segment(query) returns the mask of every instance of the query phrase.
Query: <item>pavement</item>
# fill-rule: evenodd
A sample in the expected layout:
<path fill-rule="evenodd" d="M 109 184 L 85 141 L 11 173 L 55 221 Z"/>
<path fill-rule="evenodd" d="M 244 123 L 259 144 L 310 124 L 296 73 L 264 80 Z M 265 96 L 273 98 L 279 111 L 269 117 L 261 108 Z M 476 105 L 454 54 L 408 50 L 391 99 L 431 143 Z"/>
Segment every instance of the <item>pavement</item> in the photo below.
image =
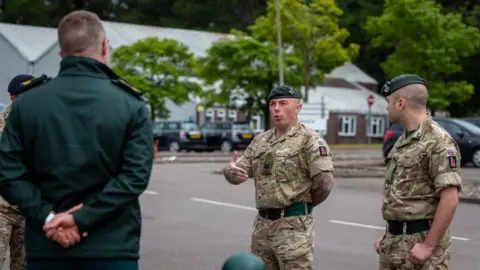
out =
<path fill-rule="evenodd" d="M 363 181 L 370 178 L 375 178 L 376 183 L 382 185 L 386 169 L 383 160 L 381 151 L 377 150 L 335 150 L 333 153 L 333 159 L 335 170 L 335 176 L 343 178 L 356 178 L 358 183 L 357 188 L 365 188 Z M 231 161 L 231 154 L 219 152 L 203 152 L 198 153 L 192 152 L 188 153 L 184 152 L 177 153 L 159 152 L 159 158 L 154 162 L 162 164 L 169 163 L 167 164 L 218 163 L 216 171 L 221 174 L 221 167 Z M 467 164 L 467 166 L 462 168 L 463 188 L 460 194 L 460 199 L 464 202 L 476 203 L 480 204 L 480 177 L 478 176 L 479 168 L 472 168 L 471 164 Z"/>
<path fill-rule="evenodd" d="M 232 254 L 249 250 L 250 238 L 255 213 L 254 204 L 254 189 L 252 180 L 238 186 L 229 185 L 221 176 L 210 172 L 216 169 L 218 164 L 155 164 L 149 188 L 141 197 L 143 217 L 143 229 L 140 268 L 145 270 L 168 269 L 203 270 L 220 269 L 224 260 Z M 336 179 L 335 188 L 328 200 L 315 209 L 316 228 L 314 269 L 330 270 L 365 270 L 378 269 L 377 263 L 378 258 L 373 248 L 373 241 L 382 235 L 384 223 L 381 218 L 380 206 L 381 200 L 381 186 L 376 184 L 377 179 L 363 179 L 372 184 L 363 189 L 356 188 L 357 185 L 354 178 Z M 474 204 L 459 204 L 452 227 L 453 235 L 451 269 L 476 270 L 480 264 L 480 258 L 477 251 L 480 247 L 480 231 L 477 227 L 480 223 L 479 206 Z"/>
<path fill-rule="evenodd" d="M 363 158 L 379 158 L 383 159 L 381 150 L 369 149 L 335 149 L 331 150 L 334 157 L 343 158 L 349 157 L 353 156 Z M 231 157 L 233 153 L 227 153 L 219 151 L 207 152 L 184 152 L 186 151 L 178 152 L 161 151 L 157 153 L 159 158 L 176 156 L 174 157 L 188 157 L 192 158 L 199 157 L 218 157 L 216 158 L 225 157 Z M 239 149 L 238 154 L 240 155 L 244 152 Z"/>
<path fill-rule="evenodd" d="M 143 224 L 141 250 L 140 269 L 145 270 L 171 269 L 180 270 L 204 270 L 220 269 L 223 262 L 231 255 L 240 252 L 249 251 L 250 238 L 255 215 L 254 192 L 253 180 L 238 186 L 229 185 L 221 175 L 212 173 L 220 166 L 214 163 L 193 163 L 191 164 L 154 164 L 150 185 L 141 197 Z M 314 255 L 314 269 L 329 270 L 366 270 L 377 269 L 378 257 L 373 248 L 374 241 L 384 233 L 384 224 L 380 212 L 383 180 L 379 178 L 370 178 L 336 177 L 334 189 L 327 201 L 315 208 L 316 232 Z M 480 245 L 479 215 L 480 205 L 461 203 L 458 207 L 452 226 L 453 239 L 452 244 L 453 251 L 450 269 L 478 270 L 480 263 L 478 252 Z M 464 168 L 461 175 L 466 179 L 477 179 L 479 170 L 474 168 Z M 7 261 L 2 269 L 9 269 Z"/>

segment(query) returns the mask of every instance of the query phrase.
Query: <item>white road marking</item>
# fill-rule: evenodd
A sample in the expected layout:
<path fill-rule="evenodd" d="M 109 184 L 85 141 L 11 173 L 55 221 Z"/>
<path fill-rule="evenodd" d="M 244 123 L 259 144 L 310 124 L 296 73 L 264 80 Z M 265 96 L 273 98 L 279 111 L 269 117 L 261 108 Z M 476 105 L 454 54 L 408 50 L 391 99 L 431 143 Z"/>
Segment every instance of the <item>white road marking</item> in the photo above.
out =
<path fill-rule="evenodd" d="M 146 190 L 142 193 L 146 194 L 151 195 L 158 195 L 158 192 L 149 190 Z"/>
<path fill-rule="evenodd" d="M 198 198 L 190 198 L 191 201 L 193 201 L 222 206 L 235 208 L 247 210 L 257 211 L 257 209 L 252 207 L 245 206 L 217 201 L 210 200 Z M 343 221 L 337 220 L 329 220 L 330 223 L 332 223 L 351 226 L 372 229 L 381 230 L 385 230 L 385 227 L 371 225 L 352 222 Z M 469 238 L 453 236 L 451 238 L 456 240 L 465 241 L 470 241 L 470 239 Z"/>
<path fill-rule="evenodd" d="M 359 227 L 368 228 L 370 229 L 385 230 L 385 227 L 369 225 L 365 224 L 351 222 L 335 220 L 329 220 L 330 223 L 340 224 L 345 225 Z M 457 240 L 463 241 L 467 241 L 471 240 L 469 238 L 452 236 L 451 238 Z"/>
<path fill-rule="evenodd" d="M 228 207 L 236 208 L 240 209 L 257 211 L 257 209 L 252 207 L 243 206 L 241 205 L 233 204 L 222 202 L 209 200 L 197 198 L 191 198 L 190 200 L 198 202 L 206 203 L 211 204 L 223 206 Z"/>
<path fill-rule="evenodd" d="M 350 222 L 335 220 L 329 220 L 330 223 L 334 223 L 339 224 L 353 226 L 366 228 L 373 229 L 381 230 L 385 230 L 385 227 L 376 226 L 363 224 L 358 223 Z"/>

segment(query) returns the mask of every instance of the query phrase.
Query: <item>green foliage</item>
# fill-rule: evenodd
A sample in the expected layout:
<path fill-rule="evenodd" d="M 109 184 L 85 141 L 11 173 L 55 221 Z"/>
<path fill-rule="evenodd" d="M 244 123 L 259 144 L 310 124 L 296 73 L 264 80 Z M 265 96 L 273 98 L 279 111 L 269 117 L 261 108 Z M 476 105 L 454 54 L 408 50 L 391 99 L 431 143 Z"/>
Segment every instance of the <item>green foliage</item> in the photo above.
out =
<path fill-rule="evenodd" d="M 207 52 L 207 56 L 199 61 L 198 75 L 208 84 L 212 85 L 219 82 L 219 92 L 210 92 L 207 96 L 210 102 L 217 102 L 225 104 L 231 104 L 235 99 L 246 98 L 246 104 L 244 108 L 250 117 L 254 114 L 261 114 L 265 115 L 265 127 L 268 127 L 268 106 L 266 103 L 266 98 L 274 86 L 278 84 L 279 78 L 277 52 L 276 44 L 269 42 L 262 42 L 251 37 L 242 32 L 234 31 L 235 38 L 223 38 L 213 43 L 211 48 Z M 300 62 L 298 58 L 291 54 L 285 54 L 285 61 L 286 70 L 285 75 L 286 81 L 294 87 L 298 87 L 301 83 L 302 78 L 298 72 Z"/>
<path fill-rule="evenodd" d="M 308 90 L 311 85 L 317 85 L 323 82 L 325 75 L 329 73 L 335 68 L 342 65 L 357 55 L 359 47 L 355 44 L 351 44 L 344 48 L 345 41 L 348 37 L 349 33 L 346 29 L 342 29 L 338 26 L 339 18 L 342 14 L 342 10 L 337 7 L 334 0 L 311 0 L 307 2 L 304 0 L 280 0 L 281 27 L 282 39 L 285 48 L 292 49 L 294 54 L 298 56 L 301 61 L 301 73 L 304 78 L 303 85 L 305 88 L 305 100 L 308 100 Z M 276 41 L 276 11 L 275 0 L 268 0 L 267 7 L 267 15 L 258 17 L 255 23 L 251 28 L 254 37 L 263 40 Z"/>
<path fill-rule="evenodd" d="M 384 0 L 336 0 L 337 5 L 345 12 L 340 18 L 339 25 L 348 29 L 350 35 L 346 42 L 358 44 L 360 47 L 358 56 L 353 61 L 357 66 L 371 76 L 379 81 L 382 81 L 384 77 L 384 73 L 380 66 L 380 63 L 386 60 L 387 56 L 391 53 L 391 50 L 383 48 L 373 47 L 370 43 L 370 38 L 363 27 L 365 25 L 369 16 L 378 16 L 382 14 Z"/>
<path fill-rule="evenodd" d="M 470 83 L 463 81 L 454 81 L 450 80 L 455 74 L 462 71 L 461 59 L 477 52 L 480 45 L 480 34 L 478 29 L 464 24 L 460 15 L 451 13 L 441 13 L 441 6 L 430 0 L 419 1 L 415 0 L 386 0 L 383 14 L 378 17 L 370 17 L 365 28 L 373 37 L 372 44 L 377 47 L 392 48 L 393 52 L 381 66 L 387 75 L 391 77 L 405 73 L 416 73 L 426 79 L 430 93 L 430 107 L 436 110 L 445 108 L 452 103 L 460 103 L 469 99 L 474 90 Z"/>
<path fill-rule="evenodd" d="M 196 64 L 196 60 L 193 54 L 189 52 L 188 47 L 175 40 L 169 39 L 160 40 L 155 37 L 150 37 L 136 42 L 130 46 L 122 46 L 114 51 L 111 61 L 114 66 L 113 70 L 128 81 L 137 88 L 143 91 L 152 109 L 152 117 L 167 118 L 169 113 L 165 106 L 165 100 L 168 98 L 177 104 L 181 104 L 189 100 L 189 94 L 196 94 L 200 93 L 201 89 L 200 85 L 187 78 L 191 78 L 195 76 L 193 72 Z"/>

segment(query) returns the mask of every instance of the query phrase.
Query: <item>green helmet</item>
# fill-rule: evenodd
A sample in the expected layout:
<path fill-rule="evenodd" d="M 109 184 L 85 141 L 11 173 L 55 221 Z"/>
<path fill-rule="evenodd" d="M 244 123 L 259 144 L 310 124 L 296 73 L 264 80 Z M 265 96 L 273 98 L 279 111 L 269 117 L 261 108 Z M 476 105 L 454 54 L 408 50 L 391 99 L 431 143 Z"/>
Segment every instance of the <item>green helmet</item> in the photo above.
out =
<path fill-rule="evenodd" d="M 245 252 L 243 253 L 238 253 L 231 256 L 227 259 L 223 265 L 222 270 L 267 270 L 266 266 L 260 257 L 259 257 L 252 253 Z"/>

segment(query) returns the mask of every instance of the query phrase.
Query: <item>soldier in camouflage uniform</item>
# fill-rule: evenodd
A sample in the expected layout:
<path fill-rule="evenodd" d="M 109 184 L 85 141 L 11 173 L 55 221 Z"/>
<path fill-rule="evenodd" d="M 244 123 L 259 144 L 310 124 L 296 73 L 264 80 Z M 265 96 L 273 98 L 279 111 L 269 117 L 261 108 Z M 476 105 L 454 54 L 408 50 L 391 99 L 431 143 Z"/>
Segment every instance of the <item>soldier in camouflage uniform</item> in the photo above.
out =
<path fill-rule="evenodd" d="M 236 151 L 230 165 L 224 169 L 225 178 L 232 184 L 239 184 L 245 181 L 250 177 L 254 178 L 256 194 L 256 206 L 258 210 L 258 214 L 255 220 L 251 244 L 251 251 L 263 259 L 268 269 L 312 269 L 313 257 L 314 221 L 312 214 L 312 208 L 324 201 L 328 196 L 332 188 L 333 174 L 333 167 L 331 155 L 328 145 L 315 131 L 306 127 L 299 122 L 297 114 L 301 109 L 300 96 L 297 90 L 287 85 L 283 85 L 273 89 L 268 98 L 269 110 L 273 117 L 275 127 L 255 137 L 240 159 L 236 160 Z"/>
<path fill-rule="evenodd" d="M 10 270 L 21 270 L 25 269 L 24 232 L 24 219 L 19 210 L 16 206 L 11 205 L 0 196 L 0 270 L 5 262 L 8 246 L 10 246 Z M 33 79 L 33 76 L 27 75 L 19 75 L 13 78 L 8 87 L 8 93 L 9 91 L 11 101 L 14 102 L 15 98 L 21 93 L 21 84 Z M 11 103 L 0 116 L 0 134 L 2 133 L 11 108 Z"/>
<path fill-rule="evenodd" d="M 400 137 L 387 157 L 387 169 L 382 207 L 383 218 L 387 221 L 386 232 L 383 238 L 376 241 L 375 245 L 379 258 L 379 269 L 383 270 L 404 269 L 417 269 L 422 270 L 447 269 L 451 255 L 451 243 L 450 224 L 458 203 L 458 193 L 461 188 L 460 165 L 460 152 L 456 143 L 448 133 L 433 120 L 427 111 L 428 92 L 424 80 L 416 75 L 407 74 L 393 78 L 384 85 L 382 90 L 388 101 L 388 111 L 391 121 L 402 125 L 405 129 L 405 133 Z"/>

